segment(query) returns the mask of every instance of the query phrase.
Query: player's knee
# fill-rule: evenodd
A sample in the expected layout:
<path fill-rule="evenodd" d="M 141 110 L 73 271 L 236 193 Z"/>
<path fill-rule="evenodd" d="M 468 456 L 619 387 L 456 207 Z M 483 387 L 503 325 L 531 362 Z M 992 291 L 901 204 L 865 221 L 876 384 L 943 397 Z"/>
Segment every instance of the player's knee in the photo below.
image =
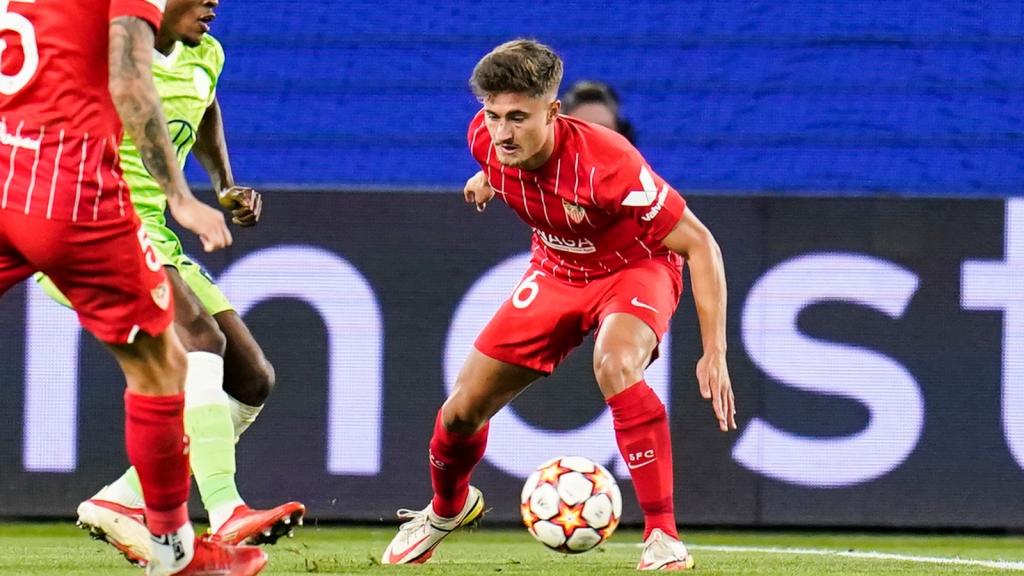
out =
<path fill-rule="evenodd" d="M 597 380 L 602 389 L 622 390 L 643 378 L 643 359 L 631 353 L 619 351 L 613 351 L 600 354 L 595 356 L 594 367 L 594 372 Z"/>
<path fill-rule="evenodd" d="M 461 435 L 470 435 L 476 433 L 484 424 L 487 420 L 478 418 L 457 416 L 449 422 L 445 422 L 445 428 L 450 432 Z"/>
<path fill-rule="evenodd" d="M 253 400 L 257 401 L 254 405 L 262 405 L 270 395 L 274 388 L 276 383 L 276 373 L 272 364 L 264 358 L 254 369 L 254 372 L 251 378 L 251 392 Z"/>
<path fill-rule="evenodd" d="M 154 373 L 153 380 L 159 380 L 161 374 L 174 375 L 180 375 L 183 381 L 187 368 L 187 358 L 184 349 L 178 340 L 170 338 L 157 338 L 150 341 L 156 344 L 147 348 L 147 364 Z"/>
<path fill-rule="evenodd" d="M 180 393 L 183 388 L 187 366 L 185 351 L 177 339 L 163 333 L 155 336 L 140 334 L 132 344 L 114 346 L 112 349 L 126 375 L 129 389 L 136 393 L 148 395 L 167 395 Z"/>
<path fill-rule="evenodd" d="M 224 384 L 225 391 L 234 399 L 249 406 L 259 406 L 263 405 L 275 387 L 276 375 L 274 368 L 261 353 L 258 358 L 240 360 L 236 357 L 225 365 Z"/>
<path fill-rule="evenodd" d="M 203 311 L 176 319 L 176 326 L 178 330 L 178 334 L 187 352 L 209 352 L 220 356 L 224 355 L 226 344 L 226 338 L 214 319 Z"/>
<path fill-rule="evenodd" d="M 454 398 L 450 398 L 442 408 L 442 423 L 449 432 L 466 435 L 475 433 L 478 430 L 486 423 L 487 419 L 485 411 L 462 402 L 457 401 L 453 402 Z"/>

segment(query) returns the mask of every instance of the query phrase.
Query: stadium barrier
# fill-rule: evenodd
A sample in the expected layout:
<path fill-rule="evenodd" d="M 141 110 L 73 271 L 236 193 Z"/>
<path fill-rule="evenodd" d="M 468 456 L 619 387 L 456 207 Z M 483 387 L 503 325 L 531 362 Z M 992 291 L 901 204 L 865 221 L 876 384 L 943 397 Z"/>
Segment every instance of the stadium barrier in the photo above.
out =
<path fill-rule="evenodd" d="M 669 407 L 673 431 L 679 518 L 686 524 L 1024 528 L 1024 329 L 1024 199 L 998 200 L 695 197 L 689 203 L 716 235 L 725 255 L 729 285 L 730 370 L 736 392 L 740 431 L 722 435 L 693 378 L 701 346 L 689 286 L 648 380 Z M 236 231 L 236 245 L 221 253 L 204 256 L 191 239 L 186 242 L 232 299 L 277 368 L 277 387 L 264 413 L 239 444 L 239 485 L 253 505 L 300 498 L 320 520 L 391 520 L 395 508 L 422 506 L 430 494 L 425 450 L 435 414 L 478 330 L 515 286 L 527 262 L 528 228 L 498 204 L 481 216 L 464 206 L 458 193 L 447 195 L 268 191 L 266 214 L 257 229 Z M 124 468 L 122 380 L 107 353 L 77 327 L 72 313 L 53 304 L 35 286 L 22 286 L 0 299 L 0 346 L 4 361 L 0 418 L 0 516 L 63 517 Z M 626 523 L 640 519 L 625 467 L 619 463 L 609 418 L 591 374 L 590 339 L 551 377 L 540 381 L 493 421 L 488 454 L 475 476 L 497 521 L 516 520 L 521 481 L 533 467 L 552 456 L 578 454 L 609 463 L 623 485 Z"/>

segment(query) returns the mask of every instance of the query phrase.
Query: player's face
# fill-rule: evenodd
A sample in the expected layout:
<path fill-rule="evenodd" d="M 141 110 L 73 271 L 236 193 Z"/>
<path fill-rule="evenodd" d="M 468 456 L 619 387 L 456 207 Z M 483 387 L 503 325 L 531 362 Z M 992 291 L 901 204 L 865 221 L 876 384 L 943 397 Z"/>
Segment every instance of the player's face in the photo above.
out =
<path fill-rule="evenodd" d="M 576 107 L 569 115 L 584 121 L 603 126 L 612 130 L 617 130 L 616 116 L 609 107 L 599 102 L 585 103 Z"/>
<path fill-rule="evenodd" d="M 552 126 L 560 107 L 560 102 L 544 96 L 536 97 L 513 93 L 501 93 L 488 96 L 484 101 L 485 124 L 490 134 L 499 162 L 504 165 L 529 170 L 539 168 L 552 153 L 554 142 Z"/>
<path fill-rule="evenodd" d="M 199 45 L 204 35 L 210 31 L 210 24 L 216 16 L 214 10 L 219 4 L 219 0 L 167 0 L 161 27 L 161 33 L 167 33 L 176 41 L 180 41 L 187 46 L 194 47 Z"/>

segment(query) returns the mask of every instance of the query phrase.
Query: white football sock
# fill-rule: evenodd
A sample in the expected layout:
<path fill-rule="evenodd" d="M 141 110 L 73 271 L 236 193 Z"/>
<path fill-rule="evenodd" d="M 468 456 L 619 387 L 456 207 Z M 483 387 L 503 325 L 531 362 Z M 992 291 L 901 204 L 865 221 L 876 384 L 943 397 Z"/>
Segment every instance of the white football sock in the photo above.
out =
<path fill-rule="evenodd" d="M 256 406 L 251 406 L 240 402 L 234 398 L 228 395 L 229 406 L 231 411 L 231 416 L 235 434 L 236 440 L 243 434 L 256 419 L 262 410 L 264 405 Z"/>
<path fill-rule="evenodd" d="M 128 479 L 129 475 L 134 475 L 134 471 L 130 470 L 109 485 L 100 490 L 93 498 L 116 503 L 129 508 L 144 508 L 145 504 L 142 495 L 136 489 L 132 482 Z"/>
<path fill-rule="evenodd" d="M 213 508 L 208 511 L 211 533 L 217 533 L 223 525 L 231 516 L 236 508 L 245 504 L 241 499 L 237 501 L 224 504 Z"/>
<path fill-rule="evenodd" d="M 204 506 L 209 512 L 212 530 L 216 532 L 235 508 L 243 503 L 235 481 L 235 435 L 228 395 L 223 390 L 224 359 L 218 355 L 207 352 L 189 352 L 188 357 L 188 369 L 185 387 L 185 408 L 184 417 L 185 429 L 191 439 L 191 466 Z"/>
<path fill-rule="evenodd" d="M 227 405 L 228 397 L 223 389 L 224 360 L 221 356 L 209 352 L 196 351 L 187 353 L 188 366 L 184 391 L 185 395 L 185 409 L 209 405 Z"/>
<path fill-rule="evenodd" d="M 162 535 L 150 535 L 150 559 L 147 571 L 147 576 L 168 576 L 181 570 L 193 560 L 194 552 L 195 534 L 191 522 L 187 522 L 176 530 L 170 533 Z"/>

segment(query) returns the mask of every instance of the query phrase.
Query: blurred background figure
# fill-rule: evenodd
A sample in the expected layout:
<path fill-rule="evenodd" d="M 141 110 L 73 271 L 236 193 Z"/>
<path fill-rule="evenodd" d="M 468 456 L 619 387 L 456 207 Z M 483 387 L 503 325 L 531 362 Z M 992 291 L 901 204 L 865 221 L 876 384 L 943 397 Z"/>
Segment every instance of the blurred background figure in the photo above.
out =
<path fill-rule="evenodd" d="M 616 92 L 609 86 L 602 82 L 587 80 L 582 80 L 573 84 L 561 98 L 563 113 L 617 131 L 629 140 L 632 144 L 636 145 L 636 136 L 635 131 L 631 123 L 620 115 L 620 100 Z"/>

